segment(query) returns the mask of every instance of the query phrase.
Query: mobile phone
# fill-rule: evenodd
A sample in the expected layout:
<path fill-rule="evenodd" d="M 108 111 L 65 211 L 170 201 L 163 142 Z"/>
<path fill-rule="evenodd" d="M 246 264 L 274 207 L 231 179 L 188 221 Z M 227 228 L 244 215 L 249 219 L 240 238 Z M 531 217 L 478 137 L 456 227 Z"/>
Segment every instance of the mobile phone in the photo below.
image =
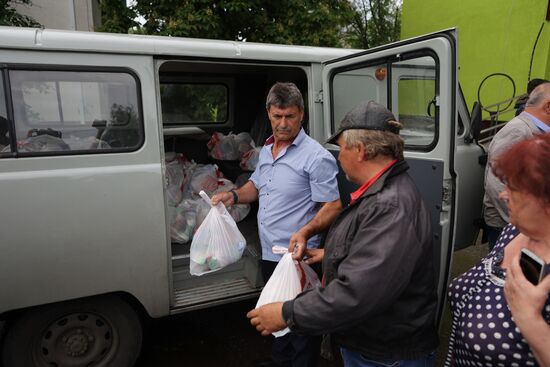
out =
<path fill-rule="evenodd" d="M 531 251 L 525 248 L 521 249 L 520 264 L 524 275 L 532 284 L 537 285 L 542 279 L 545 275 L 545 263 L 543 259 L 542 259 Z"/>

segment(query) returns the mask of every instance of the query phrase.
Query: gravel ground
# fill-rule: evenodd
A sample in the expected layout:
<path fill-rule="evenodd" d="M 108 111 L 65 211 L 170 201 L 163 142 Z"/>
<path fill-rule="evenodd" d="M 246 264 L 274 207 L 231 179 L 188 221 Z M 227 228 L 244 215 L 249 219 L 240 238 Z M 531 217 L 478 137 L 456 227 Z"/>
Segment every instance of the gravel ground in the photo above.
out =
<path fill-rule="evenodd" d="M 152 321 L 146 333 L 146 338 L 142 354 L 136 367 L 220 367 L 241 367 L 254 366 L 256 362 L 269 356 L 271 345 L 271 337 L 261 337 L 250 325 L 245 316 L 246 312 L 254 307 L 256 300 L 250 300 L 241 302 L 188 313 L 172 317 Z M 452 272 L 453 277 L 465 271 L 487 253 L 487 245 L 478 245 L 454 253 Z M 442 366 L 449 335 L 450 319 L 448 308 L 446 306 L 440 332 L 440 346 L 436 359 L 436 366 Z M 330 361 L 321 360 L 319 367 L 342 367 L 341 360 Z"/>

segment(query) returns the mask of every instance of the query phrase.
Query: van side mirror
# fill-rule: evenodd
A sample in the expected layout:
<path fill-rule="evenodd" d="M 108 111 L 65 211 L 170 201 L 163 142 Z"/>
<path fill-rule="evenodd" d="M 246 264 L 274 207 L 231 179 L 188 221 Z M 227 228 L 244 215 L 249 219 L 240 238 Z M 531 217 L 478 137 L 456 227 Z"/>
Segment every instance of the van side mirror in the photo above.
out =
<path fill-rule="evenodd" d="M 482 105 L 477 101 L 475 101 L 471 112 L 470 125 L 470 130 L 466 137 L 465 142 L 467 143 L 471 143 L 474 141 L 478 141 L 480 137 L 481 126 L 482 120 Z"/>

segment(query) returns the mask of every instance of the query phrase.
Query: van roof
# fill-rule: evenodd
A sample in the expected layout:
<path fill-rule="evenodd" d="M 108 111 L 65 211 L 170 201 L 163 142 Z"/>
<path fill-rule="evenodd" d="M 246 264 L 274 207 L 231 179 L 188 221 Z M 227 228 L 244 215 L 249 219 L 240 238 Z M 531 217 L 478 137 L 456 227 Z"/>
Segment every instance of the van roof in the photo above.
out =
<path fill-rule="evenodd" d="M 167 56 L 210 57 L 233 59 L 262 60 L 296 62 L 321 62 L 358 52 L 361 50 L 337 48 L 281 45 L 218 40 L 185 38 L 162 36 L 153 36 L 96 32 L 68 31 L 62 30 L 0 26 L 0 49 L 11 49 L 73 51 Z"/>

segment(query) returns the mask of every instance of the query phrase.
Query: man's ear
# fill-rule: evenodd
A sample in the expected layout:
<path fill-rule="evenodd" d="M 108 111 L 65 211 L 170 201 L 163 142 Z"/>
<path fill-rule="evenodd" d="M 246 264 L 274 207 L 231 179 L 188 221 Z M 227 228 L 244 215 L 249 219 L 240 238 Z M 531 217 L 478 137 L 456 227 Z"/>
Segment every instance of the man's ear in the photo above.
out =
<path fill-rule="evenodd" d="M 365 145 L 361 142 L 359 142 L 354 148 L 354 149 L 357 153 L 357 161 L 363 161 L 365 157 Z"/>

